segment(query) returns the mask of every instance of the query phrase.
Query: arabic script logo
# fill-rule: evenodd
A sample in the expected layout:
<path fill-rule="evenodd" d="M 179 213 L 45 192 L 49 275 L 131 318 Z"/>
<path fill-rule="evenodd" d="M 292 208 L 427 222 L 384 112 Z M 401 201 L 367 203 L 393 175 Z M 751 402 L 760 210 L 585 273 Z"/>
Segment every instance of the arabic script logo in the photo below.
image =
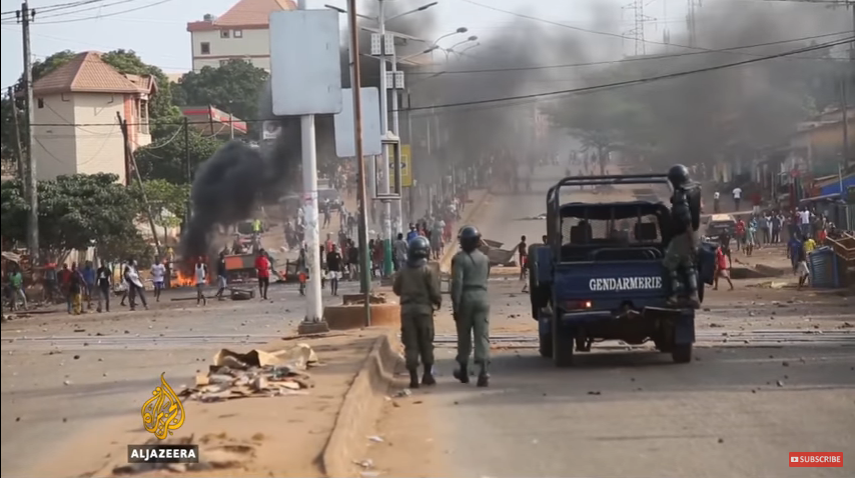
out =
<path fill-rule="evenodd" d="M 143 405 L 141 409 L 141 413 L 145 430 L 155 435 L 158 439 L 162 440 L 183 425 L 185 417 L 184 409 L 180 400 L 171 387 L 164 378 L 165 374 L 161 374 L 161 386 L 155 388 L 152 392 L 152 397 L 147 400 Z"/>

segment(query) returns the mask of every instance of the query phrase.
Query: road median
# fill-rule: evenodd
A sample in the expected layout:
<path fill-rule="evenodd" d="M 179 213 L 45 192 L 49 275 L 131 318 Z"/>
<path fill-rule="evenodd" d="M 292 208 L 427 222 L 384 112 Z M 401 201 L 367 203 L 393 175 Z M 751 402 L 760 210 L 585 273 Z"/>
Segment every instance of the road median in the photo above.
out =
<path fill-rule="evenodd" d="M 241 357 L 262 355 L 290 348 L 311 348 L 319 362 L 298 375 L 302 386 L 280 391 L 281 383 L 272 378 L 259 385 L 259 378 L 245 379 L 230 366 L 213 365 L 207 379 L 185 388 L 177 378 L 173 387 L 185 414 L 183 423 L 163 440 L 145 430 L 139 408 L 161 387 L 160 376 L 151 377 L 151 391 L 143 395 L 121 416 L 95 422 L 79 430 L 62 446 L 51 452 L 51 458 L 33 466 L 31 476 L 161 476 L 165 473 L 191 477 L 211 476 L 341 477 L 358 475 L 356 462 L 361 460 L 394 380 L 394 374 L 401 362 L 396 336 L 389 329 L 369 328 L 364 330 L 313 337 L 295 337 L 270 343 L 254 354 L 241 355 L 249 350 L 236 350 Z M 174 465 L 128 464 L 128 445 L 148 444 L 160 446 L 171 444 L 198 444 L 199 464 Z M 196 391 L 219 382 L 228 373 L 237 378 L 225 391 L 207 394 Z M 211 363 L 221 364 L 222 351 Z M 260 388 L 260 393 L 248 392 Z"/>

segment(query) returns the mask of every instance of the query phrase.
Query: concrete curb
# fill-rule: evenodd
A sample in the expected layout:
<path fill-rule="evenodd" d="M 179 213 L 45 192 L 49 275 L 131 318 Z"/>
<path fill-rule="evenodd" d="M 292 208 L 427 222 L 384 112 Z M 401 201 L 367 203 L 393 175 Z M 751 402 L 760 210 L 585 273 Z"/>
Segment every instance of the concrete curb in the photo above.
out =
<path fill-rule="evenodd" d="M 467 224 L 472 218 L 476 216 L 479 211 L 487 201 L 492 196 L 489 190 L 484 190 L 484 195 L 468 208 L 459 222 L 461 224 Z M 445 253 L 439 262 L 440 272 L 450 272 L 451 261 L 458 249 L 456 243 L 450 245 L 447 248 Z"/>
<path fill-rule="evenodd" d="M 377 338 L 364 362 L 345 395 L 330 436 L 320 458 L 324 474 L 331 478 L 342 478 L 359 476 L 353 460 L 360 460 L 367 445 L 367 439 L 380 416 L 389 389 L 394 382 L 394 375 L 397 368 L 402 365 L 402 358 L 392 347 L 397 338 L 390 330 Z"/>

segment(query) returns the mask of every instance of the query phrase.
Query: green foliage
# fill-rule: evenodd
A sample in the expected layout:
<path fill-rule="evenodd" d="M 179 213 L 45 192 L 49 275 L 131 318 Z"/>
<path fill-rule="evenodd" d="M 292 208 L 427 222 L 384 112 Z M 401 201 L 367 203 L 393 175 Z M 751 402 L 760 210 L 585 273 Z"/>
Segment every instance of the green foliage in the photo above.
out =
<path fill-rule="evenodd" d="M 178 227 L 185 215 L 190 194 L 190 184 L 174 184 L 162 179 L 143 181 L 143 187 L 155 221 L 158 225 L 166 227 Z M 140 196 L 141 214 L 147 214 Z M 139 194 L 139 187 L 135 186 L 135 193 Z"/>
<path fill-rule="evenodd" d="M 129 189 L 117 183 L 118 176 L 111 174 L 59 176 L 56 180 L 38 182 L 40 243 L 42 248 L 57 255 L 61 251 L 85 249 L 92 246 L 99 247 L 109 240 L 119 244 L 123 242 L 130 244 L 137 240 L 140 235 L 134 223 L 139 211 L 138 202 Z M 0 191 L 3 237 L 25 243 L 28 206 L 21 194 L 20 181 L 3 181 Z"/>
<path fill-rule="evenodd" d="M 218 68 L 204 67 L 198 72 L 190 72 L 184 75 L 180 83 L 174 85 L 172 93 L 174 104 L 181 106 L 205 106 L 210 105 L 230 113 L 242 120 L 259 119 L 258 103 L 260 91 L 269 74 L 264 70 L 244 61 L 231 61 Z M 256 128 L 261 126 L 251 122 L 250 128 Z"/>
<path fill-rule="evenodd" d="M 183 126 L 171 126 L 165 131 L 171 131 L 171 135 L 164 140 L 138 149 L 135 153 L 135 159 L 141 175 L 144 180 L 164 180 L 173 184 L 186 184 L 185 145 Z M 196 166 L 207 159 L 222 145 L 223 141 L 216 138 L 206 137 L 191 129 L 188 136 L 189 140 L 189 157 L 191 169 L 195 170 Z"/>

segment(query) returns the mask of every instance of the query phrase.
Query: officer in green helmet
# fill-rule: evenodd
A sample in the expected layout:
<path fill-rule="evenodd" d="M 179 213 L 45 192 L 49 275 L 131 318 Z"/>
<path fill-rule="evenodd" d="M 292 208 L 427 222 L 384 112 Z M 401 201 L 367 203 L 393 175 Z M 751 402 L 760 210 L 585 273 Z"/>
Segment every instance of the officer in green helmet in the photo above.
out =
<path fill-rule="evenodd" d="M 481 244 L 481 234 L 474 226 L 466 226 L 461 229 L 458 237 L 461 250 L 452 258 L 452 274 L 451 293 L 453 305 L 453 311 L 458 337 L 458 348 L 457 361 L 460 367 L 454 371 L 454 376 L 462 383 L 469 383 L 468 364 L 472 351 L 472 339 L 474 333 L 474 362 L 479 368 L 477 384 L 481 388 L 489 385 L 488 367 L 489 363 L 489 302 L 487 292 L 487 284 L 490 270 L 488 257 L 478 249 Z"/>
<path fill-rule="evenodd" d="M 421 385 L 431 386 L 436 383 L 432 373 L 434 361 L 433 345 L 434 337 L 434 312 L 441 307 L 441 295 L 438 271 L 428 266 L 431 249 L 429 240 L 422 236 L 417 236 L 408 241 L 406 264 L 396 273 L 393 285 L 393 292 L 400 297 L 401 309 L 401 335 L 405 350 L 405 358 L 410 377 L 410 388 L 416 388 L 420 386 L 418 371 L 419 358 L 423 367 Z"/>

